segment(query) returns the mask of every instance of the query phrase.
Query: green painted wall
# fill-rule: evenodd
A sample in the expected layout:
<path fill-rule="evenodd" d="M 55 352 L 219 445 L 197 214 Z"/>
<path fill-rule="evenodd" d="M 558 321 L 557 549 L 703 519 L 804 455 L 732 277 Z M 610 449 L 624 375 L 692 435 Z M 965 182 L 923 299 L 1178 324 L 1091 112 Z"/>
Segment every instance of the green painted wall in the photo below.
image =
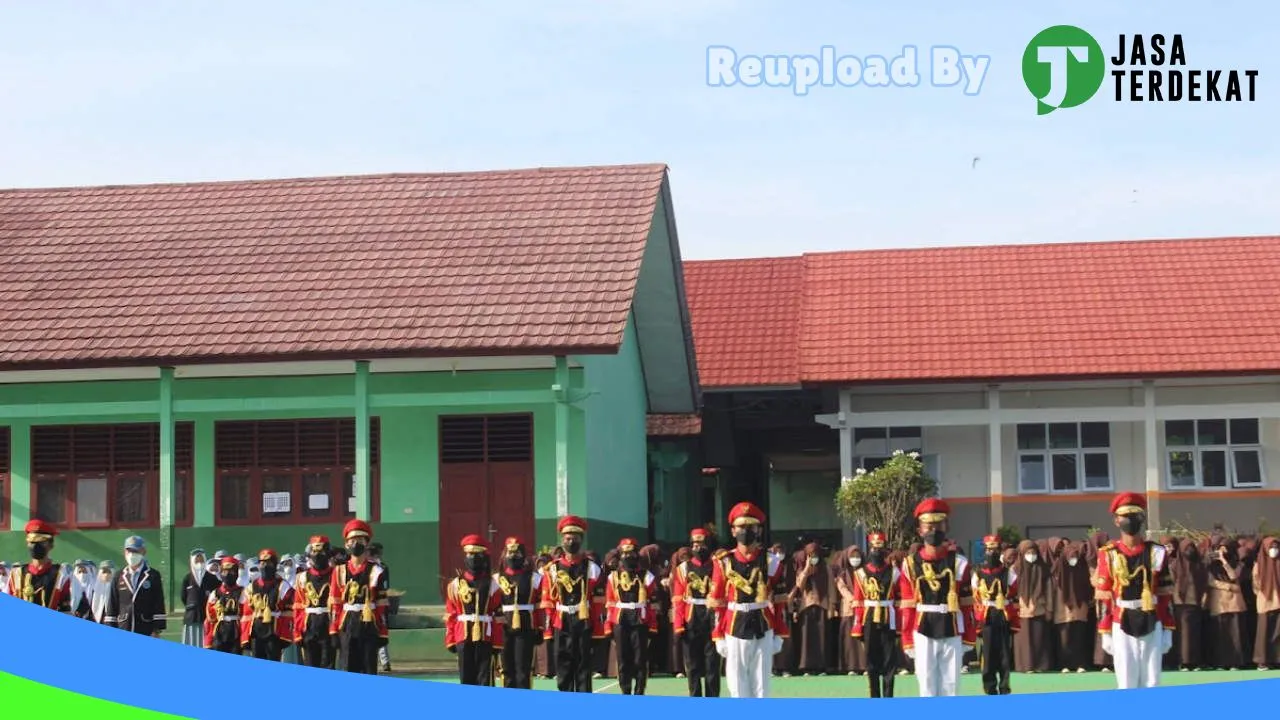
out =
<path fill-rule="evenodd" d="M 777 538 L 786 538 L 789 543 L 793 531 L 838 530 L 844 527 L 834 509 L 834 496 L 839 473 L 823 472 L 808 472 L 778 473 L 770 473 L 768 503 L 770 528 Z"/>
<path fill-rule="evenodd" d="M 642 536 L 635 539 L 643 543 L 647 538 L 649 518 L 646 415 L 648 406 L 638 344 L 633 320 L 628 322 L 620 352 L 613 356 L 582 357 L 586 387 L 590 394 L 581 404 L 586 419 L 585 434 L 586 482 L 575 485 L 586 488 L 585 514 L 591 519 L 644 529 Z"/>

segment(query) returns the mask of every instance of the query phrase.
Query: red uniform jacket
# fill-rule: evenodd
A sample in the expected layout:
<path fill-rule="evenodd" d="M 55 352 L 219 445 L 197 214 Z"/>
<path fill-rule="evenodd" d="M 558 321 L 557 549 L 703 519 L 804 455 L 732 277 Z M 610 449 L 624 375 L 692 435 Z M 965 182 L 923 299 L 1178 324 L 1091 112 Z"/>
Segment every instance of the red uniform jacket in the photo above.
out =
<path fill-rule="evenodd" d="M 253 636 L 253 628 L 256 621 L 273 621 L 275 635 L 284 643 L 294 643 L 294 623 L 293 616 L 294 594 L 293 588 L 283 579 L 273 580 L 272 587 L 260 578 L 245 588 L 244 602 L 248 611 L 241 615 L 241 644 L 247 646 Z"/>
<path fill-rule="evenodd" d="M 714 641 L 733 635 L 739 619 L 747 613 L 762 613 L 767 627 L 776 637 L 789 638 L 787 611 L 789 600 L 784 580 L 784 568 L 781 561 L 758 550 L 754 553 L 746 554 L 737 548 L 716 561 L 713 572 L 709 605 L 722 610 L 711 636 Z"/>
<path fill-rule="evenodd" d="M 853 625 L 850 633 L 852 637 L 862 637 L 868 618 L 875 622 L 887 624 L 888 628 L 895 631 L 901 626 L 899 601 L 900 597 L 901 572 L 897 567 L 880 568 L 868 564 L 855 570 L 853 574 L 853 586 L 852 590 L 854 611 Z M 884 570 L 888 570 L 889 582 L 883 582 Z"/>
<path fill-rule="evenodd" d="M 1017 633 L 1020 628 L 1020 615 L 1018 611 L 1018 591 L 1017 572 L 1011 567 L 992 568 L 983 566 L 972 574 L 972 584 L 974 603 L 974 623 L 978 632 L 984 625 L 989 611 L 1002 611 L 1012 631 Z"/>
<path fill-rule="evenodd" d="M 477 578 L 468 571 L 450 581 L 446 591 L 445 616 L 446 629 L 445 642 L 447 649 L 462 643 L 472 641 L 491 644 L 496 648 L 502 648 L 503 639 L 500 615 L 503 599 L 501 587 L 495 576 Z M 487 584 L 487 588 L 483 594 L 477 590 L 485 589 Z"/>
<path fill-rule="evenodd" d="M 71 578 L 62 571 L 61 566 L 50 562 L 41 565 L 34 561 L 12 570 L 8 581 L 9 595 L 60 612 L 71 613 Z"/>
<path fill-rule="evenodd" d="M 704 607 L 708 613 L 712 613 L 712 627 L 718 626 L 720 610 L 708 606 L 710 593 L 715 571 L 715 561 L 710 561 L 705 565 L 695 558 L 679 564 L 671 574 L 671 587 L 673 618 L 672 622 L 674 632 L 681 633 L 685 631 L 686 625 L 693 617 L 695 608 Z"/>
<path fill-rule="evenodd" d="M 501 590 L 501 616 L 504 627 L 504 639 L 506 630 L 535 630 L 542 633 L 546 625 L 545 612 L 541 606 L 544 574 L 538 570 L 532 570 L 524 573 L 505 568 L 493 575 Z"/>
<path fill-rule="evenodd" d="M 317 616 L 326 621 L 325 631 L 332 627 L 332 609 L 330 601 L 333 569 L 317 570 L 313 568 L 297 575 L 293 598 L 293 642 L 300 642 L 304 639 L 310 618 Z"/>
<path fill-rule="evenodd" d="M 242 618 L 251 613 L 244 590 L 238 584 L 229 590 L 220 583 L 208 596 L 205 607 L 205 619 L 203 623 L 203 644 L 206 649 L 210 649 L 214 646 L 215 635 L 219 625 L 224 622 L 234 624 L 236 637 L 242 637 Z"/>
<path fill-rule="evenodd" d="M 603 622 L 603 601 L 593 608 L 596 591 L 603 579 L 600 565 L 584 557 L 573 563 L 562 557 L 544 567 L 542 584 L 544 588 L 541 604 L 546 616 L 544 635 L 547 639 L 551 638 L 555 630 L 563 629 L 565 616 L 577 617 L 580 599 L 586 594 L 588 606 L 588 621 L 592 624 L 592 637 L 604 637 Z"/>
<path fill-rule="evenodd" d="M 973 616 L 971 571 L 967 559 L 959 553 L 949 550 L 939 550 L 939 555 L 932 558 L 925 558 L 927 546 L 904 560 L 900 572 L 901 642 L 904 649 L 914 649 L 914 636 L 923 614 L 950 613 L 954 634 L 960 637 L 963 644 L 972 648 L 976 641 L 976 627 Z M 932 579 L 939 584 L 936 590 L 925 574 L 927 568 L 940 563 L 943 567 Z M 954 589 L 957 607 L 952 611 L 948 598 Z"/>
<path fill-rule="evenodd" d="M 619 623 L 623 611 L 630 610 L 638 612 L 641 622 L 647 626 L 650 632 L 656 634 L 658 630 L 658 617 L 661 605 L 651 602 L 657 587 L 657 580 L 653 573 L 645 571 L 642 578 L 620 570 L 609 574 L 606 584 L 606 616 L 604 628 L 606 634 L 610 634 Z M 639 594 L 643 588 L 643 597 Z"/>
<path fill-rule="evenodd" d="M 387 602 L 383 568 L 375 563 L 363 562 L 357 565 L 355 560 L 350 560 L 345 564 L 334 568 L 330 588 L 331 621 L 330 633 L 335 635 L 340 633 L 349 615 L 353 613 L 356 620 L 375 623 L 379 637 L 389 637 L 386 619 Z"/>
<path fill-rule="evenodd" d="M 1125 611 L 1152 612 L 1165 630 L 1176 630 L 1176 623 L 1171 610 L 1173 583 L 1164 545 L 1150 541 L 1146 541 L 1139 547 L 1131 548 L 1122 542 L 1109 543 L 1099 550 L 1094 599 L 1100 604 L 1098 629 L 1100 633 L 1111 633 L 1113 623 L 1119 623 Z M 1149 609 L 1144 609 L 1143 596 L 1148 598 Z"/>

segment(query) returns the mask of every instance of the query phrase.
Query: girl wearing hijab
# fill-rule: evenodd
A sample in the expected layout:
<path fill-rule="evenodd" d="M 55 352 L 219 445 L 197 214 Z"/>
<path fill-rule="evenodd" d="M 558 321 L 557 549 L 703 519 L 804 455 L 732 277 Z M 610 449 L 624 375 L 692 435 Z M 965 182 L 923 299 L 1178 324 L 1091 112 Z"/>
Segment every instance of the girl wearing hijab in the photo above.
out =
<path fill-rule="evenodd" d="M 71 583 L 71 594 L 70 603 L 73 615 L 83 619 L 88 619 L 92 617 L 91 602 L 94 583 L 93 575 L 94 567 L 91 562 L 78 558 L 73 565 L 73 571 Z"/>
<path fill-rule="evenodd" d="M 283 582 L 280 592 L 284 594 L 288 588 L 296 587 L 297 571 L 297 560 L 295 556 L 289 555 L 282 555 L 279 564 L 278 573 Z M 301 664 L 298 646 L 293 643 L 286 644 L 281 656 L 281 662 L 292 664 Z"/>
<path fill-rule="evenodd" d="M 839 657 L 838 670 L 850 676 L 863 674 L 866 670 L 866 654 L 863 640 L 852 637 L 855 614 L 853 589 L 855 581 L 853 573 L 863 566 L 863 558 L 861 550 L 857 545 L 851 545 L 839 554 L 842 559 L 841 565 L 835 575 L 837 593 L 839 597 L 839 622 L 838 641 Z"/>
<path fill-rule="evenodd" d="M 91 616 L 94 622 L 103 624 L 106 617 L 108 601 L 114 587 L 114 579 L 115 569 L 112 561 L 106 560 L 100 563 L 92 591 L 91 601 Z"/>
<path fill-rule="evenodd" d="M 671 673 L 677 678 L 685 678 L 684 647 L 680 634 L 672 632 L 667 644 L 668 667 Z M 668 583 L 667 589 L 670 595 L 670 580 L 681 564 L 692 557 L 692 549 L 687 546 L 681 546 L 671 557 L 666 579 Z M 666 613 L 670 623 L 674 617 L 674 609 Z"/>
<path fill-rule="evenodd" d="M 1088 565 L 1084 558 L 1084 547 L 1081 542 L 1066 545 L 1054 565 L 1053 576 L 1056 601 L 1054 605 L 1054 621 L 1059 648 L 1058 661 L 1063 673 L 1071 672 L 1084 673 L 1092 658 L 1092 636 L 1095 632 L 1094 627 L 1089 624 L 1090 611 L 1093 604 L 1093 592 Z"/>
<path fill-rule="evenodd" d="M 654 594 L 649 599 L 651 611 L 657 614 L 658 631 L 648 637 L 648 677 L 668 672 L 669 664 L 669 648 L 672 636 L 670 618 L 670 577 L 660 547 L 653 543 L 640 548 L 638 552 L 641 570 L 651 572 L 656 579 Z"/>
<path fill-rule="evenodd" d="M 1253 657 L 1257 624 L 1256 593 L 1255 595 L 1252 572 L 1257 559 L 1258 549 L 1258 544 L 1255 538 L 1251 536 L 1242 536 L 1237 538 L 1239 546 L 1238 552 L 1240 561 L 1240 585 L 1246 608 L 1243 620 L 1242 635 L 1243 653 L 1246 661 Z"/>
<path fill-rule="evenodd" d="M 1164 664 L 1165 669 L 1198 670 L 1203 662 L 1204 612 L 1207 590 L 1207 575 L 1199 551 L 1194 540 L 1171 538 L 1173 550 L 1168 552 L 1170 571 L 1173 579 L 1172 610 L 1176 623 L 1173 649 L 1165 655 Z"/>
<path fill-rule="evenodd" d="M 1024 539 L 1017 547 L 1018 555 L 1013 566 L 1018 578 L 1019 612 L 1021 631 L 1015 634 L 1014 643 L 1015 671 L 1028 673 L 1047 672 L 1054 670 L 1053 646 L 1051 632 L 1054 613 L 1053 600 L 1052 571 L 1036 542 Z"/>
<path fill-rule="evenodd" d="M 826 647 L 827 631 L 826 622 L 831 610 L 833 586 L 830 568 L 820 557 L 818 544 L 811 542 L 804 546 L 802 564 L 798 567 L 795 586 L 799 600 L 799 611 L 791 632 L 797 643 L 797 657 L 796 670 L 806 675 L 823 674 L 827 668 Z"/>
<path fill-rule="evenodd" d="M 775 543 L 770 550 L 771 554 L 776 553 L 784 574 L 783 580 L 784 586 L 793 588 L 790 594 L 790 598 L 786 610 L 788 622 L 794 625 L 794 584 L 796 576 L 796 566 L 799 561 L 799 551 L 792 553 L 788 559 L 783 543 Z M 793 636 L 789 636 L 783 640 L 782 648 L 773 657 L 772 672 L 773 676 L 790 677 L 794 667 Z"/>
<path fill-rule="evenodd" d="M 1094 533 L 1089 539 L 1086 559 L 1089 565 L 1091 586 L 1096 579 L 1099 553 L 1101 548 L 1109 544 L 1110 540 L 1107 533 L 1099 531 Z M 1092 637 L 1093 665 L 1104 672 L 1111 672 L 1113 662 L 1110 655 L 1104 649 L 1095 632 Z M 1098 614 L 1099 602 L 1095 585 L 1095 595 L 1089 621 L 1091 627 L 1096 627 L 1099 620 Z"/>
<path fill-rule="evenodd" d="M 1261 551 L 1256 559 L 1252 572 L 1253 588 L 1256 599 L 1256 629 L 1253 658 L 1260 670 L 1273 669 L 1280 665 L 1280 538 L 1273 536 L 1264 539 L 1259 546 Z"/>
<path fill-rule="evenodd" d="M 184 607 L 182 644 L 204 648 L 204 631 L 205 609 L 209 595 L 221 583 L 216 573 L 209 573 L 205 550 L 196 547 L 189 552 L 189 571 L 184 577 L 180 593 Z"/>
<path fill-rule="evenodd" d="M 1210 663 L 1214 666 L 1226 670 L 1242 669 L 1245 664 L 1243 636 L 1246 607 L 1241 587 L 1241 571 L 1237 542 L 1217 536 L 1212 540 L 1213 552 L 1208 561 L 1208 605 L 1209 615 L 1208 630 Z"/>
<path fill-rule="evenodd" d="M 255 556 L 247 559 L 241 563 L 248 570 L 240 575 L 239 582 L 242 587 L 248 587 L 250 584 L 259 579 L 260 567 L 260 560 Z"/>
<path fill-rule="evenodd" d="M 0 594 L 8 594 L 8 584 L 10 569 L 8 564 L 0 562 Z"/>

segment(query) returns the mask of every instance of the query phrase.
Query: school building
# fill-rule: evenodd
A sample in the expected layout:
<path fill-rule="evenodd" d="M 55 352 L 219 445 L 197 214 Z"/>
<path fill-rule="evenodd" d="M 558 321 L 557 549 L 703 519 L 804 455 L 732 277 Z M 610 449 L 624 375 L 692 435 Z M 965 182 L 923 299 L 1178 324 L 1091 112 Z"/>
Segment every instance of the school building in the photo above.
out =
<path fill-rule="evenodd" d="M 141 534 L 171 590 L 186 571 L 188 550 L 301 553 L 310 534 L 325 533 L 335 542 L 347 518 L 370 519 L 407 604 L 437 603 L 441 586 L 461 564 L 459 538 L 477 531 L 497 545 L 509 534 L 553 545 L 557 516 L 570 511 L 590 520 L 589 545 L 608 548 L 624 535 L 649 537 L 656 503 L 672 528 L 697 521 L 685 498 L 702 470 L 685 439 L 701 401 L 670 186 L 665 165 L 626 166 L 0 191 L 0 314 L 0 531 L 0 560 L 24 559 L 23 524 L 37 515 L 60 527 L 53 558 L 122 559 L 122 541 Z M 660 495 L 651 502 L 650 481 L 657 478 Z"/>
<path fill-rule="evenodd" d="M 1146 492 L 1153 526 L 1280 530 L 1280 490 L 1269 472 L 1280 469 L 1280 296 L 1273 287 L 1280 272 L 1280 237 L 1257 237 L 816 253 L 792 257 L 686 262 L 685 269 L 704 403 L 698 440 L 708 468 L 704 482 L 714 497 L 754 500 L 768 509 L 773 538 L 789 542 L 802 532 L 846 544 L 856 539 L 835 516 L 832 500 L 841 478 L 882 462 L 895 450 L 918 451 L 953 508 L 951 535 L 966 548 L 990 530 L 1007 525 L 1034 539 L 1056 535 L 1081 538 L 1091 526 L 1115 533 L 1107 509 L 1114 491 Z"/>

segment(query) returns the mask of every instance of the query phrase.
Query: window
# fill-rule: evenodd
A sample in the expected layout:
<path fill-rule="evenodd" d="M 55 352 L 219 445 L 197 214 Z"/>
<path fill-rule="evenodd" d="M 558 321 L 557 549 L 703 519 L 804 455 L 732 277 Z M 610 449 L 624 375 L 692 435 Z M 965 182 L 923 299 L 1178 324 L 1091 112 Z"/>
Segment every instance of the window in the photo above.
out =
<path fill-rule="evenodd" d="M 1246 488 L 1260 488 L 1265 486 L 1265 472 L 1261 448 L 1260 424 L 1258 419 L 1235 419 L 1231 420 L 1171 420 L 1165 422 L 1165 441 L 1167 457 L 1167 487 L 1172 490 Z"/>
<path fill-rule="evenodd" d="M 1112 477 L 1109 423 L 1051 423 L 1019 424 L 1016 429 L 1018 456 L 1018 485 L 1020 493 L 1066 493 L 1107 491 L 1112 489 Z"/>
<path fill-rule="evenodd" d="M 857 428 L 854 432 L 854 455 L 886 458 L 892 455 L 894 451 L 899 450 L 906 452 L 920 452 L 923 444 L 922 427 L 895 427 L 893 428 Z"/>
<path fill-rule="evenodd" d="M 160 429 L 158 423 L 112 425 L 38 426 L 31 428 L 32 478 L 31 485 L 33 516 L 69 529 L 84 528 L 116 528 L 139 529 L 159 527 L 160 502 Z M 177 423 L 175 430 L 175 506 L 174 525 L 189 526 L 193 517 L 192 486 L 194 447 L 194 432 L 192 423 Z"/>
<path fill-rule="evenodd" d="M 215 424 L 215 455 L 216 471 L 215 494 L 216 519 L 218 525 L 339 523 L 355 516 L 355 422 L 353 418 L 325 419 L 219 422 Z M 370 418 L 370 486 L 374 521 L 379 517 L 379 486 L 380 426 L 377 418 Z"/>
<path fill-rule="evenodd" d="M 8 529 L 10 522 L 9 512 L 11 483 L 10 479 L 11 469 L 11 432 L 9 426 L 0 427 L 0 530 Z"/>

